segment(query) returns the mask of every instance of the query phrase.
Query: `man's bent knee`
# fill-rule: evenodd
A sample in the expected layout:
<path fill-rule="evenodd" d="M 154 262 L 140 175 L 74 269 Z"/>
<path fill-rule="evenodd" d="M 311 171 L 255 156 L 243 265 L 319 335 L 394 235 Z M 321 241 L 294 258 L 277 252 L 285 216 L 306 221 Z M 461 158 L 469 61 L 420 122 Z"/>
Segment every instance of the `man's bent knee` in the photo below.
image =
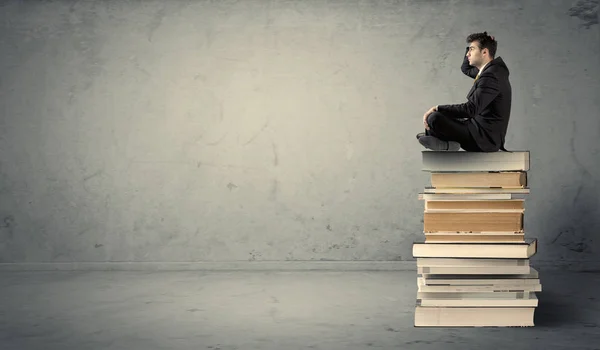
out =
<path fill-rule="evenodd" d="M 436 123 L 437 119 L 444 116 L 439 112 L 435 111 L 434 112 L 430 114 L 427 118 L 427 124 L 428 124 L 430 128 L 434 128 L 434 125 L 438 123 Z"/>

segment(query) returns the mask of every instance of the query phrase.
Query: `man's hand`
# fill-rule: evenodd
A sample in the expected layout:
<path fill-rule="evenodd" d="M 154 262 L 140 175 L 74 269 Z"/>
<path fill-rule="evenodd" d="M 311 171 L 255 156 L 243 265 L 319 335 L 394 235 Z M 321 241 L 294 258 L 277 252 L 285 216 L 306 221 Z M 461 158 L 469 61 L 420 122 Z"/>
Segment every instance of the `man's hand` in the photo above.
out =
<path fill-rule="evenodd" d="M 428 124 L 427 123 L 427 118 L 429 115 L 435 111 L 437 111 L 437 106 L 434 106 L 426 112 L 425 113 L 423 117 L 423 120 L 424 126 L 426 130 L 430 130 L 430 128 Z"/>

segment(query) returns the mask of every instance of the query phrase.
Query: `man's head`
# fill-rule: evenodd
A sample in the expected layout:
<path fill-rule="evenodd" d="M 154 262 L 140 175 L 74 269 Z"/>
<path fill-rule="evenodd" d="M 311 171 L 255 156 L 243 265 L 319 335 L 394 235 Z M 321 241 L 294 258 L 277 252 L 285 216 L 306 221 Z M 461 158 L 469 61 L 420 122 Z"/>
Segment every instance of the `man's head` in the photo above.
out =
<path fill-rule="evenodd" d="M 482 33 L 475 33 L 468 36 L 466 41 L 469 45 L 466 55 L 468 57 L 470 65 L 480 68 L 495 58 L 497 46 L 497 42 L 493 37 L 488 35 L 486 31 Z"/>

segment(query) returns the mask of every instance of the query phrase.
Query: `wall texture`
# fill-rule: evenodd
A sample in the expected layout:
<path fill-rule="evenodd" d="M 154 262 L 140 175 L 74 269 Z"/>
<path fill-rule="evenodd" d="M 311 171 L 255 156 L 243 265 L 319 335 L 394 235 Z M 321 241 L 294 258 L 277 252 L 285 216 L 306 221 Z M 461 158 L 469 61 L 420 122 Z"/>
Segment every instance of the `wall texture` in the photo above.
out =
<path fill-rule="evenodd" d="M 412 243 L 422 237 L 422 203 L 416 197 L 428 183 L 427 173 L 420 172 L 421 147 L 413 136 L 422 130 L 422 114 L 434 104 L 463 103 L 472 80 L 460 72 L 467 34 L 486 30 L 499 40 L 498 53 L 512 70 L 513 106 L 507 148 L 532 151 L 531 194 L 526 203 L 526 234 L 540 238 L 538 261 L 599 265 L 600 199 L 599 32 L 598 1 L 410 1 L 323 0 L 175 1 L 3 1 L 0 5 L 0 262 L 212 261 L 305 260 L 412 260 Z"/>

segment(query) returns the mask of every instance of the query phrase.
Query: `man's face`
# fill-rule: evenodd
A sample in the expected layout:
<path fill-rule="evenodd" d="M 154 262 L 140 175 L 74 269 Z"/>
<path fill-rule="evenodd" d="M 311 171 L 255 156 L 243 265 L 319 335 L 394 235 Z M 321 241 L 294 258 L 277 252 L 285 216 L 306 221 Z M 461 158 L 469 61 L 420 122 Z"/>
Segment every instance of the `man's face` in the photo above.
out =
<path fill-rule="evenodd" d="M 473 66 L 480 66 L 483 62 L 483 54 L 479 47 L 479 43 L 478 41 L 474 41 L 469 44 L 469 49 L 466 54 L 467 57 L 469 61 L 469 64 Z"/>

